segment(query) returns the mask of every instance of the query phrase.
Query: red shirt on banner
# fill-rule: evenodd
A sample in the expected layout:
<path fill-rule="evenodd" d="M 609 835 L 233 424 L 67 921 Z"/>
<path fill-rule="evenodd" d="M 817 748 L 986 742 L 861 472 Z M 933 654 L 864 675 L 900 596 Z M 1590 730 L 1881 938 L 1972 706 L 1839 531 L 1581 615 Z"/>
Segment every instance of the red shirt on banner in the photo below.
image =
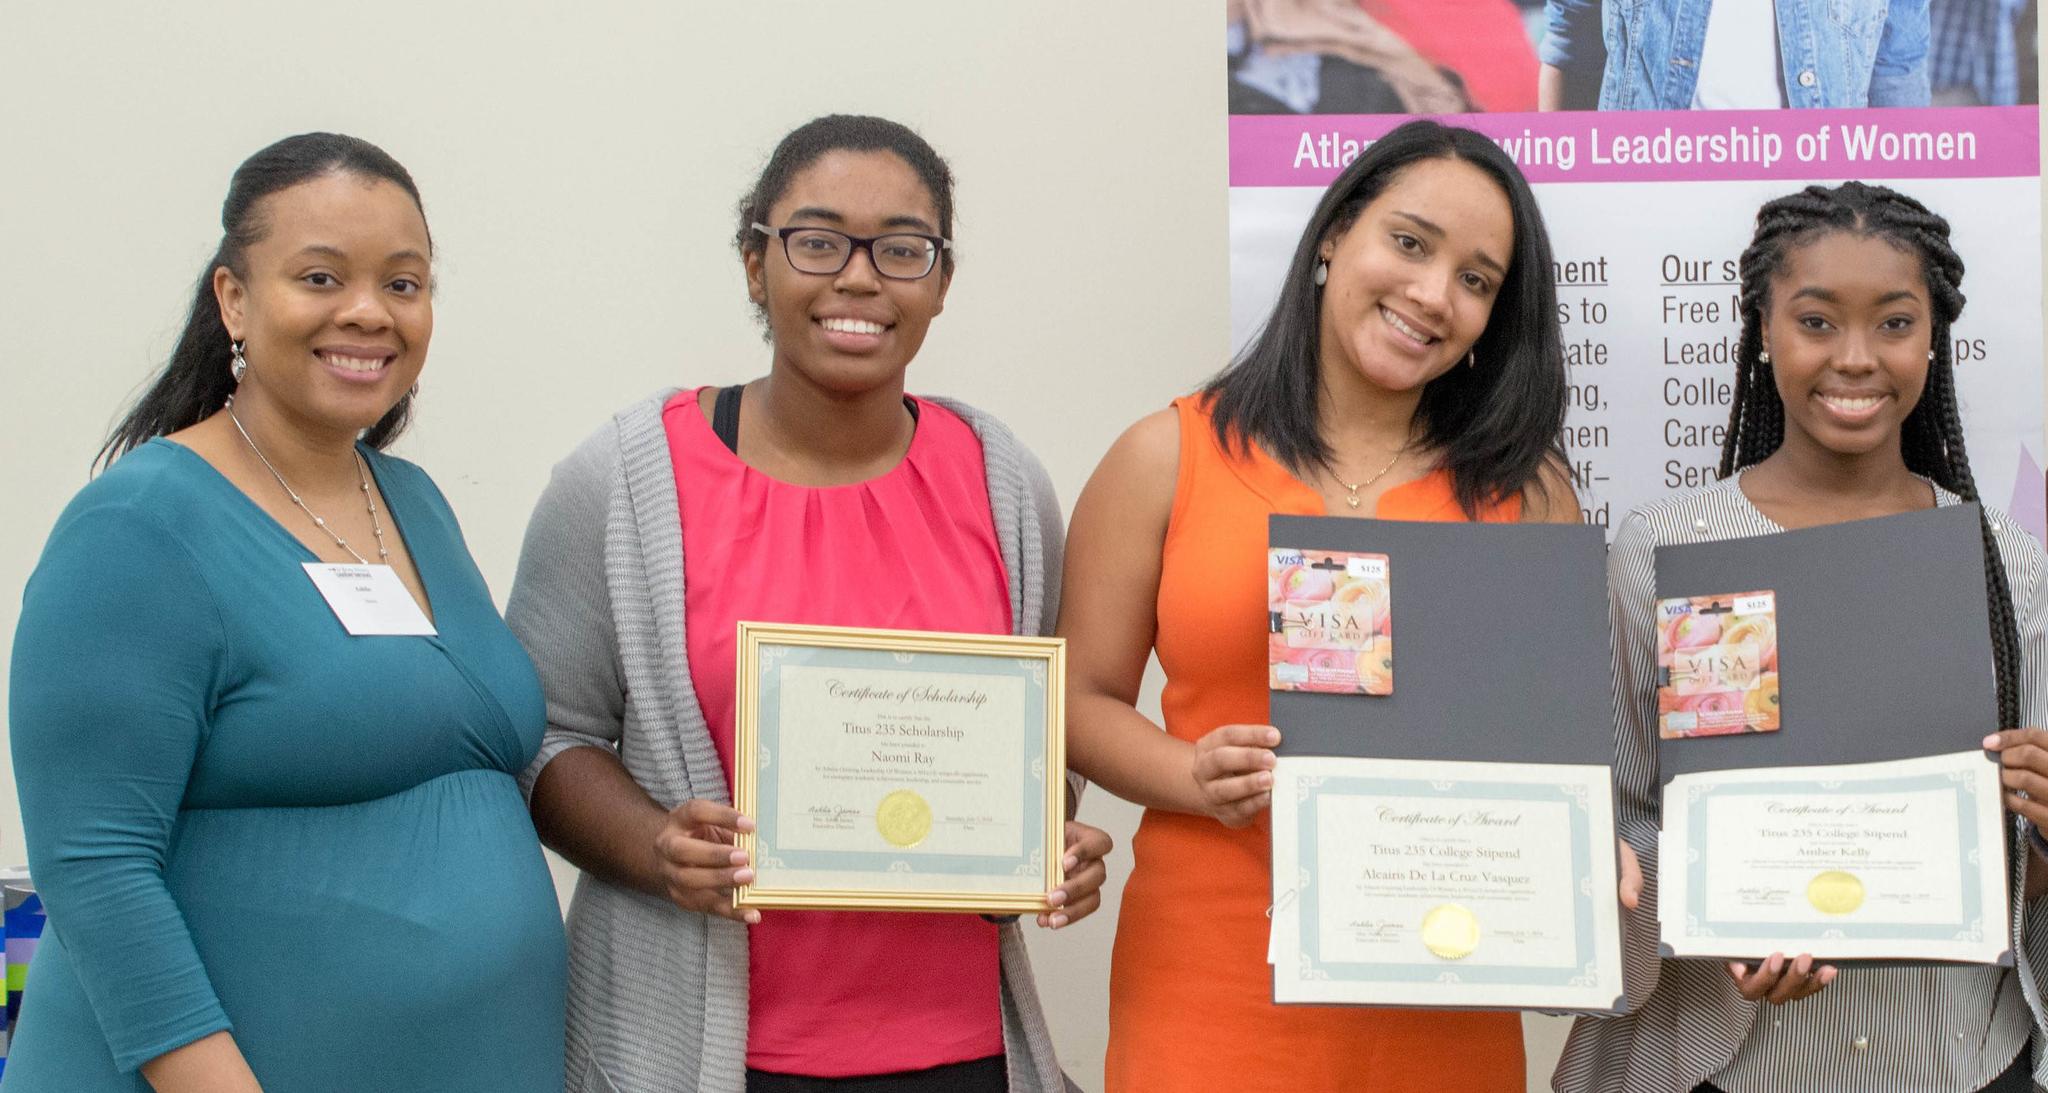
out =
<path fill-rule="evenodd" d="M 1536 110 L 1536 88 L 1539 63 L 1517 7 L 1508 0 L 1358 0 L 1361 9 L 1395 33 L 1428 60 L 1459 75 L 1479 109 L 1486 112 L 1530 112 Z"/>

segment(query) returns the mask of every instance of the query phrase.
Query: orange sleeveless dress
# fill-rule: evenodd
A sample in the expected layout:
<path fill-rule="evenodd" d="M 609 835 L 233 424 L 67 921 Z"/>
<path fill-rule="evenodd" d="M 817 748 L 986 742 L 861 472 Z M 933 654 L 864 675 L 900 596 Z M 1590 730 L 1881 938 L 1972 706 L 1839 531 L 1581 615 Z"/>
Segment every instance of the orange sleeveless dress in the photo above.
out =
<path fill-rule="evenodd" d="M 1274 1005 L 1267 962 L 1270 826 L 1266 815 L 1244 830 L 1230 830 L 1208 818 L 1147 809 L 1132 844 L 1134 869 L 1125 888 L 1113 951 L 1106 1084 L 1109 1093 L 1206 1093 L 1212 1091 L 1503 1093 L 1525 1088 L 1522 1032 L 1516 1014 Z M 1173 508 L 1163 550 L 1155 648 L 1166 677 L 1162 701 L 1166 731 L 1191 742 L 1224 723 L 1267 723 L 1265 560 L 1268 514 L 1325 515 L 1322 497 L 1262 451 L 1244 459 L 1220 449 L 1202 398 L 1178 399 L 1180 457 Z M 1462 521 L 1446 472 L 1439 472 L 1386 492 L 1375 515 L 1388 519 Z M 1513 521 L 1520 515 L 1518 499 L 1484 513 L 1488 521 Z"/>

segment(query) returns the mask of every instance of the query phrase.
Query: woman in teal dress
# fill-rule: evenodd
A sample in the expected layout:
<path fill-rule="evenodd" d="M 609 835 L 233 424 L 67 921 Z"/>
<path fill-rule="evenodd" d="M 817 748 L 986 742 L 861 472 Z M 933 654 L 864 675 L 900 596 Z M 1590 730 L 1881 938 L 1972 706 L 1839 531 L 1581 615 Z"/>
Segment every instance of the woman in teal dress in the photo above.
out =
<path fill-rule="evenodd" d="M 224 242 L 199 283 L 190 318 L 168 367 L 107 444 L 108 467 L 62 513 L 27 589 L 12 658 L 10 728 L 31 867 L 50 915 L 7 1064 L 6 1093 L 333 1093 L 344 1090 L 557 1093 L 563 1086 L 564 945 L 557 902 L 514 775 L 534 757 L 544 728 L 544 705 L 533 667 L 498 615 L 446 501 L 421 469 L 380 451 L 404 425 L 432 329 L 429 236 L 412 179 L 381 150 L 353 138 L 314 133 L 278 142 L 241 165 L 223 209 Z"/>

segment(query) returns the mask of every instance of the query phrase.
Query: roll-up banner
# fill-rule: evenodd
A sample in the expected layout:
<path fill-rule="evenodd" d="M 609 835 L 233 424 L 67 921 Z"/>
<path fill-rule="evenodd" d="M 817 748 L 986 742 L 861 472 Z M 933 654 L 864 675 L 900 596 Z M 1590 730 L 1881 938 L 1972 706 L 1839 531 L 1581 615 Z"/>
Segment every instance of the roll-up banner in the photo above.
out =
<path fill-rule="evenodd" d="M 1496 141 L 1531 181 L 1554 245 L 1558 308 L 1571 384 L 1566 442 L 1587 520 L 1610 527 L 1633 506 L 1713 479 L 1731 405 L 1739 324 L 1737 266 L 1761 203 L 1807 186 L 1855 179 L 1900 189 L 1948 219 L 1965 265 L 1965 311 L 1951 332 L 1962 414 L 1980 495 L 2044 536 L 2041 189 L 2034 10 L 2031 0 L 1230 0 L 1228 44 L 1232 342 L 1241 349 L 1268 315 L 1302 227 L 1327 184 L 1378 137 L 1417 115 L 1475 128 Z"/>

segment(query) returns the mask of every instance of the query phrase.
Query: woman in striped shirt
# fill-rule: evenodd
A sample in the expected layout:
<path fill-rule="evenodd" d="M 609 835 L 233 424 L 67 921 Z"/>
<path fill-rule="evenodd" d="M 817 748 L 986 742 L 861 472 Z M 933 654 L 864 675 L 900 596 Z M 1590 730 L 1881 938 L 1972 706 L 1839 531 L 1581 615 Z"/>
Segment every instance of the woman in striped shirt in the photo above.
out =
<path fill-rule="evenodd" d="M 1950 245 L 1948 223 L 1915 200 L 1885 188 L 1850 182 L 1834 188 L 1815 187 L 1765 204 L 1740 264 L 1742 327 L 1734 402 L 1717 484 L 1636 509 L 1618 529 L 1609 563 L 1617 634 L 1617 779 L 1624 831 L 1654 885 L 1659 782 L 1654 732 L 1653 551 L 1662 545 L 1759 535 L 1978 500 L 1959 422 L 1949 329 L 1962 308 L 1962 262 Z M 1658 960 L 1654 889 L 1645 892 L 1628 930 L 1634 1011 L 1616 1019 L 1582 1019 L 1575 1027 L 1553 1083 L 1557 1090 L 1698 1093 L 1841 1089 L 1922 1093 L 2027 1091 L 2047 1075 L 2028 1046 L 2043 1041 L 2043 931 L 2025 912 L 2048 887 L 2048 861 L 2024 838 L 2012 866 L 2017 967 L 1838 968 L 1778 953 L 1759 964 Z M 2041 546 L 2001 514 L 1984 511 L 1985 572 L 2002 725 L 2047 724 L 2048 599 Z M 1985 741 L 2003 756 L 2006 788 L 2048 797 L 2048 733 L 2016 728 Z M 2009 791 L 2008 805 L 2020 830 L 2048 820 L 2048 810 Z"/>

